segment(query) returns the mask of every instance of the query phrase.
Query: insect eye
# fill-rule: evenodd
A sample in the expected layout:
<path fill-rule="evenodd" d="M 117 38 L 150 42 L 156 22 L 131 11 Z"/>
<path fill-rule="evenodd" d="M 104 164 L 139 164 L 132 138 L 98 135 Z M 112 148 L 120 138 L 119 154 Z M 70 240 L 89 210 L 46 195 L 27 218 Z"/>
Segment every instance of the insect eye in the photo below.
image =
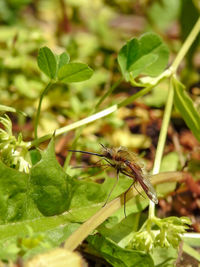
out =
<path fill-rule="evenodd" d="M 111 153 L 107 152 L 106 157 L 110 159 L 112 158 L 112 157 Z"/>

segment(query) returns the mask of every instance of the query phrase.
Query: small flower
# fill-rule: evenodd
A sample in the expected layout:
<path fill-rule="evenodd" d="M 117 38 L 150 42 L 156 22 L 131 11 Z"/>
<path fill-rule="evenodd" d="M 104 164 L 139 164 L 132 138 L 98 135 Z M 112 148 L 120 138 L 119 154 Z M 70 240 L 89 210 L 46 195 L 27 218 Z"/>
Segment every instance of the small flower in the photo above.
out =
<path fill-rule="evenodd" d="M 153 248 L 157 246 L 164 247 L 169 248 L 167 247 L 173 246 L 174 248 L 178 248 L 181 238 L 181 234 L 185 232 L 188 227 L 191 223 L 189 219 L 189 218 L 184 217 L 180 218 L 176 217 L 169 217 L 164 219 L 156 218 L 158 217 L 154 217 L 152 218 L 147 220 L 141 229 L 133 234 L 133 237 L 128 247 L 129 248 L 145 251 L 150 252 Z"/>
<path fill-rule="evenodd" d="M 12 123 L 10 119 L 7 115 L 3 115 L 5 116 L 0 117 L 0 122 L 4 127 L 4 129 L 0 128 L 0 156 L 3 163 L 12 168 L 14 168 L 22 172 L 24 171 L 24 172 L 28 173 L 31 166 L 29 160 L 27 160 L 28 153 L 27 144 L 22 140 L 22 136 L 20 132 L 17 138 L 13 135 L 12 130 Z"/>

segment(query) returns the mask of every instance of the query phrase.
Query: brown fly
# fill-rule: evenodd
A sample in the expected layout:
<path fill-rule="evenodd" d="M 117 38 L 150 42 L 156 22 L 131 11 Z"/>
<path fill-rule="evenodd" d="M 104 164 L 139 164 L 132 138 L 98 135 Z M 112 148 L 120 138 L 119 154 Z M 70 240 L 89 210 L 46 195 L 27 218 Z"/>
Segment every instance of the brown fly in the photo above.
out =
<path fill-rule="evenodd" d="M 103 159 L 108 163 L 108 165 L 116 169 L 117 173 L 117 178 L 116 182 L 110 192 L 104 205 L 106 205 L 107 202 L 117 183 L 119 179 L 119 173 L 123 174 L 133 179 L 133 181 L 129 188 L 125 191 L 124 197 L 126 200 L 126 195 L 129 190 L 135 183 L 135 182 L 139 182 L 139 183 L 150 200 L 157 204 L 158 202 L 157 196 L 155 190 L 150 182 L 148 178 L 144 173 L 143 170 L 143 166 L 139 163 L 138 158 L 135 153 L 131 152 L 127 149 L 123 147 L 115 148 L 108 148 L 101 144 L 103 150 L 101 154 L 91 152 L 76 150 L 67 150 L 73 152 L 78 152 L 91 155 L 95 155 L 102 158 Z M 124 214 L 125 212 L 125 205 L 124 207 Z"/>

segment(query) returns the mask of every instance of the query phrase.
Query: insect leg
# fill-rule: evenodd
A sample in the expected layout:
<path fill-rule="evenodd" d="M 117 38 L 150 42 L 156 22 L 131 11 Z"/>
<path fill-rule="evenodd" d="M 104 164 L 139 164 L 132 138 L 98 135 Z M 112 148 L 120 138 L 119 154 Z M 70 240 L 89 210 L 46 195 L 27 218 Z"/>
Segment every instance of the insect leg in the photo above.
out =
<path fill-rule="evenodd" d="M 145 199 L 146 199 L 142 194 L 142 193 L 138 191 L 135 185 L 135 181 L 136 183 L 135 179 L 133 184 L 132 184 L 138 193 L 140 195 Z M 134 176 L 132 176 L 123 171 L 121 171 L 121 173 L 129 177 L 134 179 Z M 128 191 L 130 189 L 129 187 Z"/>
<path fill-rule="evenodd" d="M 126 219 L 126 195 L 132 186 L 134 185 L 135 181 L 134 179 L 132 183 L 126 191 L 125 190 L 124 197 L 124 213 Z"/>
<path fill-rule="evenodd" d="M 117 177 L 116 181 L 108 195 L 106 201 L 102 207 L 104 207 L 107 203 L 111 195 L 119 180 L 119 170 L 117 170 Z"/>

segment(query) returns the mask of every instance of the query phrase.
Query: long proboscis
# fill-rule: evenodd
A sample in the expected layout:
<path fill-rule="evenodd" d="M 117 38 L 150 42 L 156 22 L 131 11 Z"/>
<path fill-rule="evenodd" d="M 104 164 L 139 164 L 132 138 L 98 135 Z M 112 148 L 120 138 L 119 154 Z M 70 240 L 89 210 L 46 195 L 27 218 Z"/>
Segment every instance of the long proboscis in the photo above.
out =
<path fill-rule="evenodd" d="M 106 157 L 102 154 L 101 154 L 90 152 L 78 150 L 66 150 L 72 152 L 77 152 L 85 154 L 93 155 L 101 157 Z"/>

